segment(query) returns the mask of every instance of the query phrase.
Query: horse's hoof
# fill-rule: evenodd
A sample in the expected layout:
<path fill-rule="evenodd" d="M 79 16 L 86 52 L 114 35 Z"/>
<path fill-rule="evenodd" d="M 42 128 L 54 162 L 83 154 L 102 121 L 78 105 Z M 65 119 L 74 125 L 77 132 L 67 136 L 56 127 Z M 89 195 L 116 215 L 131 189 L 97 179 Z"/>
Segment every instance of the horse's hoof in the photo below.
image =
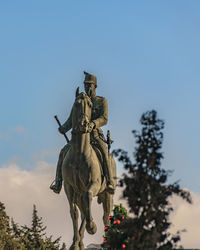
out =
<path fill-rule="evenodd" d="M 84 250 L 85 249 L 84 246 L 83 242 L 80 242 L 79 245 L 80 250 Z"/>
<path fill-rule="evenodd" d="M 86 229 L 89 234 L 95 234 L 97 230 L 97 228 L 96 224 L 92 221 L 93 222 L 88 222 L 86 225 Z"/>

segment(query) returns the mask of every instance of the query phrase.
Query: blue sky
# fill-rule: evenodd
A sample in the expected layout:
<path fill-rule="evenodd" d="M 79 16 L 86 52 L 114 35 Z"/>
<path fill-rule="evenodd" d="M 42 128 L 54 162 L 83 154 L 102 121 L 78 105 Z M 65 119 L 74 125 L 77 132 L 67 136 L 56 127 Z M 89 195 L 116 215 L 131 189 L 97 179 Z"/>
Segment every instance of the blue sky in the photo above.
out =
<path fill-rule="evenodd" d="M 134 140 L 130 130 L 140 128 L 139 119 L 142 113 L 148 110 L 156 109 L 160 118 L 164 119 L 165 123 L 164 157 L 163 167 L 174 170 L 172 180 L 180 179 L 182 186 L 200 193 L 200 174 L 199 159 L 200 137 L 199 133 L 200 121 L 199 114 L 200 72 L 199 68 L 200 48 L 200 18 L 199 11 L 200 1 L 171 0 L 165 1 L 126 1 L 110 0 L 92 1 L 36 0 L 24 1 L 0 1 L 0 81 L 1 85 L 0 104 L 1 121 L 0 126 L 0 167 L 10 162 L 16 162 L 24 169 L 29 169 L 38 161 L 42 159 L 51 163 L 56 163 L 58 154 L 65 142 L 64 138 L 57 133 L 57 125 L 53 117 L 56 113 L 63 123 L 69 115 L 74 98 L 75 89 L 78 85 L 83 89 L 83 70 L 93 73 L 98 77 L 98 85 L 97 94 L 104 96 L 108 99 L 109 107 L 109 124 L 104 130 L 111 129 L 111 135 L 114 140 L 113 149 L 121 147 L 131 153 L 134 149 Z M 123 170 L 119 167 L 118 173 Z"/>

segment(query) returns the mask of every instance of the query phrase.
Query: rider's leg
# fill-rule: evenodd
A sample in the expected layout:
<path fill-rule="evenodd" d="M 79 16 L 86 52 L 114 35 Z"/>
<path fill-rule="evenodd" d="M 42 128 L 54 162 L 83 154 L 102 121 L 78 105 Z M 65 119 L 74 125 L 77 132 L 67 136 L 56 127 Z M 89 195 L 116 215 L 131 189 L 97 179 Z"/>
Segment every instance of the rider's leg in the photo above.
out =
<path fill-rule="evenodd" d="M 110 161 L 108 153 L 108 150 L 105 144 L 102 139 L 98 138 L 95 138 L 97 145 L 100 151 L 102 152 L 104 160 L 105 161 L 103 165 L 103 170 L 105 174 L 107 185 L 108 191 L 112 194 L 114 194 L 115 188 L 114 180 L 111 168 L 112 167 Z"/>
<path fill-rule="evenodd" d="M 62 186 L 62 165 L 64 158 L 70 147 L 70 145 L 68 144 L 63 147 L 64 148 L 60 151 L 59 158 L 57 163 L 56 176 L 55 181 L 53 183 L 50 187 L 54 192 L 59 194 L 61 190 Z"/>

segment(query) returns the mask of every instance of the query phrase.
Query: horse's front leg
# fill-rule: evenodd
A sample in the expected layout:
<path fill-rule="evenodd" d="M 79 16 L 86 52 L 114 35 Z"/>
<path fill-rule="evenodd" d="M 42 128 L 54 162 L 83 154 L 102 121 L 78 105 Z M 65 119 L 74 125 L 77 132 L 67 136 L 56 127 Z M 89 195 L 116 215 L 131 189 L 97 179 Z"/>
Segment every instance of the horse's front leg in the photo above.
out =
<path fill-rule="evenodd" d="M 86 223 L 86 229 L 89 234 L 95 234 L 97 230 L 96 224 L 95 224 L 93 220 L 91 208 L 92 202 L 93 197 L 96 195 L 98 187 L 98 184 L 96 183 L 92 183 L 86 192 L 84 196 L 85 203 L 85 207 Z"/>
<path fill-rule="evenodd" d="M 81 225 L 79 230 L 80 240 L 79 244 L 80 250 L 84 250 L 85 249 L 84 246 L 83 239 L 84 237 L 84 233 L 86 225 L 86 220 L 84 216 L 85 215 L 81 216 L 82 220 Z"/>
<path fill-rule="evenodd" d="M 71 186 L 67 184 L 64 183 L 64 186 L 67 197 L 69 202 L 70 208 L 70 213 L 72 220 L 73 224 L 73 228 L 74 232 L 73 242 L 70 248 L 70 250 L 77 250 L 81 249 L 79 247 L 80 237 L 78 227 L 78 215 L 79 217 L 77 206 L 74 201 L 75 201 L 75 194 Z"/>
<path fill-rule="evenodd" d="M 83 241 L 84 235 L 86 224 L 85 214 L 84 205 L 83 197 L 79 197 L 78 201 L 77 199 L 78 205 L 78 207 L 81 213 L 81 225 L 79 229 L 80 240 L 79 243 L 80 250 L 84 250 L 84 248 L 85 250 Z"/>
<path fill-rule="evenodd" d="M 70 250 L 79 250 L 79 245 L 80 237 L 78 227 L 78 216 L 79 216 L 77 207 L 75 203 L 72 203 L 72 205 L 70 205 L 70 212 L 73 223 L 74 234 L 73 241 L 72 246 L 71 244 Z"/>

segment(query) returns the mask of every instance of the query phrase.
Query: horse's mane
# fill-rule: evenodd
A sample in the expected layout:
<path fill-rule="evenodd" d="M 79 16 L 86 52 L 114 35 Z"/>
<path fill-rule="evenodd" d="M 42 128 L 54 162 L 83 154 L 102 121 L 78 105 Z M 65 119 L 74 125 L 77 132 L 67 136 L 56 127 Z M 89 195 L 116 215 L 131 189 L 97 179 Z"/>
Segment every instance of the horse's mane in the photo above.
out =
<path fill-rule="evenodd" d="M 90 97 L 84 92 L 82 92 L 78 94 L 78 97 L 77 95 L 75 101 L 77 101 L 77 100 L 86 98 L 92 106 L 92 101 Z"/>
<path fill-rule="evenodd" d="M 80 92 L 76 98 L 78 99 L 81 98 L 81 99 L 87 96 L 87 94 L 83 92 L 81 92 L 81 94 Z M 89 97 L 89 96 L 88 95 L 88 97 Z"/>

